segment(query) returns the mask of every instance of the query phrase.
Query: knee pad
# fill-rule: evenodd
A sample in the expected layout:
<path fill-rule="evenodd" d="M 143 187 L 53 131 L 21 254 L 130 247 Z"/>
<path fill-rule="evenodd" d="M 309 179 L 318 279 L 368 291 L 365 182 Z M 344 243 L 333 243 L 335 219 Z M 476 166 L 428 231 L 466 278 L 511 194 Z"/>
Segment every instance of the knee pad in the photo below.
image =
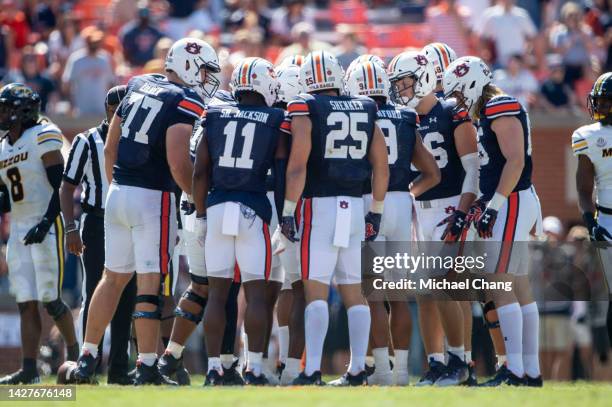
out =
<path fill-rule="evenodd" d="M 140 303 L 145 303 L 152 304 L 156 306 L 156 311 L 146 311 L 134 310 L 132 317 L 136 319 L 142 318 L 160 320 L 161 318 L 161 301 L 159 295 L 137 295 L 135 301 L 135 306 Z"/>
<path fill-rule="evenodd" d="M 183 318 L 195 323 L 197 325 L 202 320 L 204 312 L 204 308 L 206 307 L 207 299 L 203 297 L 191 290 L 187 290 L 181 297 L 197 304 L 201 307 L 201 311 L 197 314 L 192 313 L 188 311 L 184 310 L 179 306 L 176 307 L 174 314 L 175 316 Z"/>
<path fill-rule="evenodd" d="M 489 301 L 485 303 L 481 303 L 483 310 L 483 317 L 486 325 L 488 329 L 495 329 L 500 327 L 499 320 L 492 321 L 491 322 L 487 316 L 487 314 L 493 311 L 496 309 L 495 305 L 493 301 Z"/>
<path fill-rule="evenodd" d="M 205 308 L 206 307 L 207 299 L 201 296 L 190 289 L 187 289 L 182 296 L 182 297 L 199 305 L 203 308 Z"/>
<path fill-rule="evenodd" d="M 59 298 L 53 301 L 43 303 L 44 307 L 49 315 L 54 319 L 52 320 L 57 320 L 61 318 L 65 314 L 70 311 L 65 303 Z"/>

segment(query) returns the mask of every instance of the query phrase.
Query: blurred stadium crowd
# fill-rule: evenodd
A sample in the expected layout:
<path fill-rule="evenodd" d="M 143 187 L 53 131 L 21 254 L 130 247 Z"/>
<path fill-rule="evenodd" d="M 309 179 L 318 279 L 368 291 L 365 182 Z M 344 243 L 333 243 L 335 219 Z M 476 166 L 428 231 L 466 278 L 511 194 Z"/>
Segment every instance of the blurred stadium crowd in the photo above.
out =
<path fill-rule="evenodd" d="M 221 89 L 227 89 L 233 65 L 246 56 L 261 56 L 273 62 L 294 54 L 306 54 L 315 49 L 331 49 L 345 68 L 356 57 L 369 51 L 387 60 L 404 49 L 419 48 L 432 41 L 446 42 L 461 56 L 471 54 L 480 56 L 494 68 L 495 82 L 508 93 L 518 98 L 524 106 L 554 115 L 582 115 L 593 80 L 603 72 L 612 70 L 612 0 L 231 0 L 0 0 L 0 83 L 23 82 L 38 92 L 42 99 L 42 108 L 47 114 L 94 118 L 103 117 L 105 94 L 111 86 L 127 82 L 130 77 L 144 73 L 163 72 L 166 53 L 175 40 L 185 36 L 202 38 L 216 48 L 222 66 Z M 599 344 L 592 330 L 606 325 L 595 303 L 540 304 L 543 315 L 543 366 L 545 377 L 560 379 L 583 378 L 604 378 L 611 372 L 596 368 L 608 359 L 608 344 Z M 72 305 L 78 306 L 80 284 L 76 257 L 68 258 L 66 287 L 72 287 Z M 549 239 L 566 240 L 566 234 L 560 221 L 549 219 L 545 225 Z M 347 341 L 338 333 L 346 331 L 341 325 L 330 323 L 338 328 L 326 345 L 336 350 L 346 350 Z M 0 258 L 0 295 L 8 291 L 6 263 L 3 254 Z M 567 234 L 567 241 L 587 239 L 586 229 L 578 227 Z M 332 318 L 345 318 L 339 301 L 334 301 L 332 293 Z M 0 242 L 8 239 L 8 222 L 0 222 Z M 336 366 L 343 358 L 328 360 L 329 366 Z M 474 318 L 479 319 L 480 307 L 474 307 Z M 419 354 L 416 350 L 410 360 L 418 360 Z M 415 336 L 415 348 L 419 348 L 419 339 Z M 483 354 L 487 352 L 487 345 L 482 343 Z M 483 327 L 480 339 L 487 337 Z"/>

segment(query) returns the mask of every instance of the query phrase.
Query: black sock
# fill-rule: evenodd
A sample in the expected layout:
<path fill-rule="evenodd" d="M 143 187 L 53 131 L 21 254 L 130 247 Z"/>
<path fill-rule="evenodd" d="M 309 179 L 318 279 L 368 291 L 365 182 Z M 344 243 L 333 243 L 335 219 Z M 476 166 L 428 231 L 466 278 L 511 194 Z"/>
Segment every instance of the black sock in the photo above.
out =
<path fill-rule="evenodd" d="M 234 354 L 234 349 L 236 334 L 236 328 L 238 313 L 238 308 L 237 301 L 241 283 L 233 282 L 229 292 L 225 308 L 226 310 L 226 325 L 222 342 L 221 354 Z"/>
<path fill-rule="evenodd" d="M 169 344 L 170 338 L 168 337 L 162 337 L 162 340 L 164 347 L 165 350 L 168 346 L 168 342 Z"/>
<path fill-rule="evenodd" d="M 80 351 L 79 343 L 77 341 L 74 345 L 67 346 L 67 353 L 66 360 L 71 361 L 75 361 L 78 359 Z"/>
<path fill-rule="evenodd" d="M 37 363 L 36 359 L 30 358 L 23 358 L 22 364 L 23 368 L 24 371 L 29 372 L 37 372 Z"/>

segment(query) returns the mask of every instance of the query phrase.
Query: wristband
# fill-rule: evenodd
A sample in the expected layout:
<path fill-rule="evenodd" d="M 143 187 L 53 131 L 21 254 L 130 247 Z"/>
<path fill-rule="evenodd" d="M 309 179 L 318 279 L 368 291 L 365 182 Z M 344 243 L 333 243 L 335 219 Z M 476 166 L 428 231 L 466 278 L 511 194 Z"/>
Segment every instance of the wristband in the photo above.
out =
<path fill-rule="evenodd" d="M 493 197 L 489 202 L 486 208 L 490 208 L 499 211 L 502 206 L 506 203 L 507 199 L 507 197 L 506 197 L 501 194 L 497 192 L 496 192 Z"/>
<path fill-rule="evenodd" d="M 66 229 L 64 233 L 67 234 L 75 232 L 78 232 L 78 228 L 74 227 L 72 228 L 70 228 Z"/>
<path fill-rule="evenodd" d="M 370 211 L 377 214 L 382 214 L 384 209 L 384 201 L 378 201 L 373 199 L 370 207 Z"/>
<path fill-rule="evenodd" d="M 294 201 L 290 201 L 292 200 L 285 199 L 284 202 L 282 214 L 283 218 L 285 216 L 294 216 L 297 205 L 298 204 Z"/>

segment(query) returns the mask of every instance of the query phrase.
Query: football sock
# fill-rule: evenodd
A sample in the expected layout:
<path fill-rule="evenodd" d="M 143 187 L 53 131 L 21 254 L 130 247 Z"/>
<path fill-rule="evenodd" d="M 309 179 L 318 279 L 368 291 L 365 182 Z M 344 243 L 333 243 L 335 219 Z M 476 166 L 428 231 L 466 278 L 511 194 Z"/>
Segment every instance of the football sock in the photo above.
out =
<path fill-rule="evenodd" d="M 389 351 L 387 346 L 382 348 L 378 348 L 372 349 L 372 355 L 373 353 L 377 373 L 386 373 L 390 372 L 389 355 Z"/>
<path fill-rule="evenodd" d="M 222 365 L 224 369 L 229 369 L 233 365 L 234 359 L 234 355 L 232 354 L 221 354 L 220 356 L 220 360 Z"/>
<path fill-rule="evenodd" d="M 92 343 L 84 342 L 82 349 L 83 353 L 87 352 L 95 359 L 97 358 L 98 354 L 98 345 Z"/>
<path fill-rule="evenodd" d="M 286 364 L 285 369 L 288 372 L 296 375 L 299 373 L 301 362 L 301 360 L 296 358 L 289 358 L 289 356 L 286 360 Z"/>
<path fill-rule="evenodd" d="M 222 372 L 222 366 L 221 361 L 219 357 L 209 357 L 208 360 L 208 372 L 210 372 L 213 370 L 215 370 L 219 372 Z"/>
<path fill-rule="evenodd" d="M 351 351 L 348 372 L 353 375 L 357 374 L 365 369 L 365 359 L 368 345 L 371 319 L 369 307 L 365 305 L 354 305 L 347 310 L 350 348 Z M 382 364 L 388 366 L 388 349 L 387 353 L 386 362 Z M 375 359 L 376 362 L 376 355 L 374 355 Z M 378 369 L 378 363 L 376 365 Z"/>
<path fill-rule="evenodd" d="M 182 355 L 183 349 L 184 351 L 184 346 L 177 343 L 173 341 L 169 341 L 166 350 L 168 352 L 176 359 L 180 359 Z"/>
<path fill-rule="evenodd" d="M 395 349 L 397 350 L 394 350 L 395 355 L 394 370 L 398 372 L 408 371 L 408 368 L 409 350 Z"/>
<path fill-rule="evenodd" d="M 473 362 L 472 357 L 472 351 L 465 351 L 465 355 L 464 359 L 466 363 L 471 364 L 469 363 Z"/>
<path fill-rule="evenodd" d="M 434 361 L 436 361 L 440 363 L 445 364 L 445 358 L 443 353 L 430 353 L 432 354 L 428 354 L 427 358 L 429 362 Z"/>
<path fill-rule="evenodd" d="M 144 364 L 149 367 L 154 365 L 156 360 L 157 360 L 157 354 L 155 353 L 139 353 L 138 356 L 138 360 L 142 362 Z"/>
<path fill-rule="evenodd" d="M 29 372 L 37 372 L 37 360 L 33 358 L 23 358 L 22 363 L 22 367 L 24 371 Z"/>
<path fill-rule="evenodd" d="M 461 361 L 463 361 L 465 357 L 465 353 L 464 346 L 456 347 L 449 346 L 447 350 L 449 354 L 450 353 L 451 353 L 460 358 Z"/>
<path fill-rule="evenodd" d="M 289 326 L 279 326 L 278 330 L 279 350 L 279 359 L 281 363 L 285 363 L 287 358 L 289 345 Z"/>
<path fill-rule="evenodd" d="M 316 371 L 320 370 L 324 341 L 327 333 L 329 321 L 329 314 L 327 302 L 322 300 L 315 300 L 306 306 L 305 311 L 305 338 L 306 362 L 304 371 L 306 375 L 310 376 Z"/>
<path fill-rule="evenodd" d="M 536 301 L 521 307 L 523 323 L 523 361 L 525 372 L 527 375 L 533 378 L 540 376 L 539 353 L 539 315 Z"/>
<path fill-rule="evenodd" d="M 375 360 L 373 356 L 366 356 L 366 365 L 370 367 L 373 367 L 375 364 Z"/>
<path fill-rule="evenodd" d="M 260 376 L 262 371 L 262 364 L 263 352 L 254 352 L 248 351 L 248 358 L 247 371 L 251 371 L 255 376 Z"/>
<path fill-rule="evenodd" d="M 169 343 L 170 339 L 169 337 L 162 337 L 161 340 L 162 338 L 162 342 L 165 348 L 166 347 L 167 347 Z"/>
<path fill-rule="evenodd" d="M 515 375 L 521 378 L 524 374 L 523 357 L 523 348 L 522 344 L 523 338 L 523 318 L 520 306 L 516 302 L 496 308 L 500 323 L 501 331 L 503 335 L 506 350 L 507 364 L 508 369 Z"/>

